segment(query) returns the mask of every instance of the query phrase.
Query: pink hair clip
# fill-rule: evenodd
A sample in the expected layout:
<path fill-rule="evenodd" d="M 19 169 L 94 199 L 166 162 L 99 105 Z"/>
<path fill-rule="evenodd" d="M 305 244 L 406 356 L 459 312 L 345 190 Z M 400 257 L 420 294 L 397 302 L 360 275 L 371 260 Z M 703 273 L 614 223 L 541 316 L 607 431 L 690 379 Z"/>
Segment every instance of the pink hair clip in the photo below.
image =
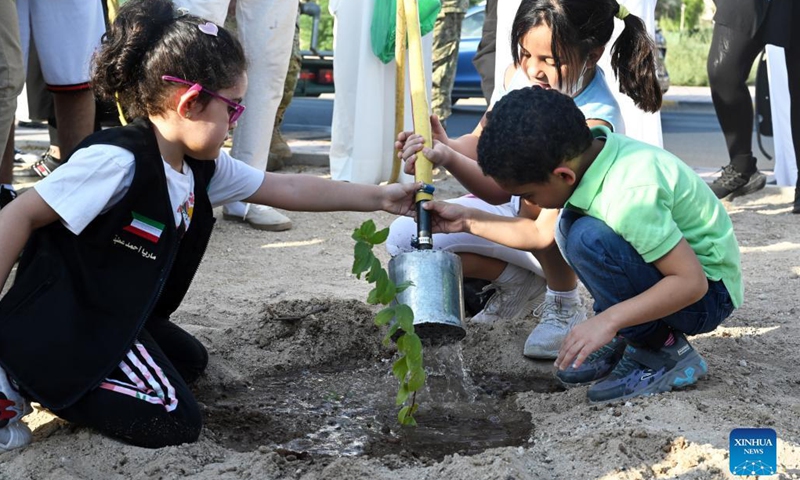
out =
<path fill-rule="evenodd" d="M 198 29 L 202 32 L 208 35 L 215 36 L 215 38 L 218 34 L 218 26 L 211 22 L 206 22 L 206 23 L 198 25 Z"/>

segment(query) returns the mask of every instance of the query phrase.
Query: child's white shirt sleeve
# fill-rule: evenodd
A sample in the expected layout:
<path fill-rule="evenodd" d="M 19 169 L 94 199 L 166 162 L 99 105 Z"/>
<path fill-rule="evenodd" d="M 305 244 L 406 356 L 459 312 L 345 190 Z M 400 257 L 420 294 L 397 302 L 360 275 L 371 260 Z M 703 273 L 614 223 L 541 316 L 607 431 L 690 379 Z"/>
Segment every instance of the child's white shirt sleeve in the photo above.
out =
<path fill-rule="evenodd" d="M 92 220 L 118 202 L 125 195 L 132 182 L 135 164 L 133 153 L 120 147 L 108 145 L 93 145 L 75 152 L 67 163 L 53 172 L 33 187 L 43 199 L 59 216 L 62 222 L 69 230 L 77 235 L 81 233 Z"/>
<path fill-rule="evenodd" d="M 250 166 L 232 157 L 225 151 L 221 151 L 217 160 L 214 174 L 209 183 L 208 192 L 209 199 L 214 207 L 236 201 L 240 201 L 253 195 L 261 185 L 264 179 L 264 172 Z"/>

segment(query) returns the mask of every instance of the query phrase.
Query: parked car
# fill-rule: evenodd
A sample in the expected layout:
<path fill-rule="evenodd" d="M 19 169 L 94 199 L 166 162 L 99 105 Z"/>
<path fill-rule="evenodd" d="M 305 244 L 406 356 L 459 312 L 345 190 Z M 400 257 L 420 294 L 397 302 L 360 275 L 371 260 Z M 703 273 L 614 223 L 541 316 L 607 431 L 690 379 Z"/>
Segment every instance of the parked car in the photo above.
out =
<path fill-rule="evenodd" d="M 312 30 L 309 50 L 301 51 L 302 58 L 301 69 L 299 73 L 294 95 L 316 97 L 323 93 L 334 93 L 333 62 L 333 51 L 318 51 L 318 33 L 321 10 L 318 4 L 311 2 L 301 3 L 301 14 L 312 16 Z"/>
<path fill-rule="evenodd" d="M 483 97 L 480 82 L 480 76 L 472 63 L 482 34 L 482 28 L 485 17 L 485 5 L 477 5 L 470 8 L 464 17 L 459 45 L 459 54 L 455 79 L 451 97 L 454 102 L 460 98 Z M 666 92 L 670 85 L 670 79 L 665 63 L 667 49 L 666 40 L 659 27 L 654 34 L 657 48 L 657 74 L 662 92 Z"/>

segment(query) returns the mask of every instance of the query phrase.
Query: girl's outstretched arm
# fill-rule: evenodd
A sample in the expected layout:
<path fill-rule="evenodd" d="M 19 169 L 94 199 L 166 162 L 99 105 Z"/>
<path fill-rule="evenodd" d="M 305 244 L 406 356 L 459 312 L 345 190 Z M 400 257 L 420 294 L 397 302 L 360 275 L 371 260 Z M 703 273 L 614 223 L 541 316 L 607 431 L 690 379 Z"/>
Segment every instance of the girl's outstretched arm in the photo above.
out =
<path fill-rule="evenodd" d="M 421 187 L 421 183 L 380 185 L 381 186 L 334 181 L 310 175 L 296 174 L 277 174 L 267 172 L 259 189 L 244 202 L 256 203 L 293 211 L 315 211 L 319 212 L 338 211 L 371 211 L 382 210 L 398 215 L 410 215 L 414 209 L 414 194 Z"/>
<path fill-rule="evenodd" d="M 0 291 L 3 287 L 13 266 L 33 231 L 59 219 L 58 215 L 32 187 L 13 201 L 0 211 Z"/>

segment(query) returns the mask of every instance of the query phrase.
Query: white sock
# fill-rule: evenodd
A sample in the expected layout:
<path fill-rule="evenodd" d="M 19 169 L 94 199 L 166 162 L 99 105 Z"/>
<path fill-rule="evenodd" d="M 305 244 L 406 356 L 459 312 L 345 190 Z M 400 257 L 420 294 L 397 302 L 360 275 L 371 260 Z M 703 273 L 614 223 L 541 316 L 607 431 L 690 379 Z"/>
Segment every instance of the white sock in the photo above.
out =
<path fill-rule="evenodd" d="M 5 184 L 0 184 L 0 188 L 1 187 L 7 190 L 14 191 L 16 191 L 15 190 L 12 184 L 7 184 L 3 183 Z"/>
<path fill-rule="evenodd" d="M 243 202 L 232 202 L 224 205 L 223 209 L 226 214 L 240 217 L 244 218 L 247 211 L 247 204 Z"/>
<path fill-rule="evenodd" d="M 506 284 L 519 279 L 525 276 L 528 271 L 518 266 L 509 263 L 493 283 L 502 284 Z"/>
<path fill-rule="evenodd" d="M 552 290 L 548 285 L 547 290 L 547 294 L 555 297 L 560 299 L 561 301 L 578 302 L 580 301 L 580 297 L 577 285 L 574 289 L 567 291 L 558 291 Z"/>

